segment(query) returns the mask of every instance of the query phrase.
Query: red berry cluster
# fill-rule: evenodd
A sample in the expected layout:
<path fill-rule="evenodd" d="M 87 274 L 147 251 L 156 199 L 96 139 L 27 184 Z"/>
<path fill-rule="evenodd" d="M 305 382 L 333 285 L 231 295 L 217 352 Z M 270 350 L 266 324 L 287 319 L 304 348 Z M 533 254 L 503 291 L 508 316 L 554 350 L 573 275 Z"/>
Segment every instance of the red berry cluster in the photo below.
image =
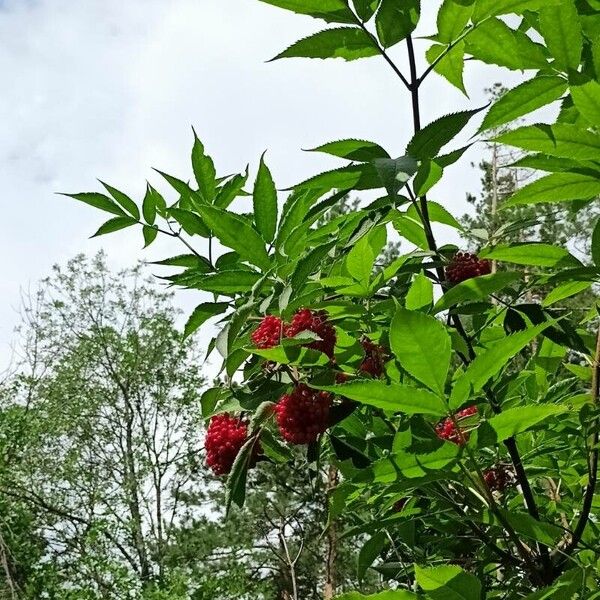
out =
<path fill-rule="evenodd" d="M 251 334 L 251 338 L 254 344 L 260 349 L 266 349 L 275 347 L 280 343 L 283 333 L 283 321 L 278 317 L 270 315 L 264 317 L 256 330 Z"/>
<path fill-rule="evenodd" d="M 471 406 L 457 413 L 454 419 L 448 418 L 438 424 L 435 429 L 437 436 L 442 439 L 456 444 L 462 446 L 469 440 L 469 433 L 460 427 L 457 427 L 455 423 L 474 415 L 478 413 L 478 410 L 476 406 Z"/>
<path fill-rule="evenodd" d="M 491 491 L 496 491 L 501 492 L 514 483 L 514 475 L 508 466 L 500 464 L 484 471 L 483 477 L 486 484 Z"/>
<path fill-rule="evenodd" d="M 275 408 L 276 418 L 281 435 L 285 440 L 293 444 L 308 444 L 315 441 L 327 428 L 332 398 L 330 393 L 314 390 L 303 384 L 298 384 L 290 393 L 282 396 Z"/>
<path fill-rule="evenodd" d="M 236 457 L 247 438 L 247 427 L 240 419 L 227 414 L 220 414 L 212 417 L 207 432 L 205 440 L 205 447 L 207 455 L 206 460 L 208 466 L 213 470 L 216 475 L 224 475 L 230 472 Z"/>
<path fill-rule="evenodd" d="M 286 337 L 293 337 L 304 331 L 310 331 L 318 335 L 321 339 L 308 344 L 308 347 L 322 352 L 331 358 L 333 358 L 336 339 L 336 333 L 334 327 L 327 321 L 327 313 L 323 311 L 316 311 L 314 312 L 309 309 L 301 309 L 294 315 L 290 324 L 286 327 L 285 331 Z"/>
<path fill-rule="evenodd" d="M 456 284 L 471 278 L 491 273 L 491 265 L 490 261 L 479 259 L 475 254 L 459 252 L 454 255 L 445 270 L 446 278 L 451 284 Z"/>
<path fill-rule="evenodd" d="M 290 338 L 295 336 L 304 331 L 310 331 L 318 335 L 320 339 L 307 344 L 308 347 L 320 351 L 333 358 L 336 339 L 336 333 L 334 327 L 329 323 L 326 312 L 322 311 L 313 312 L 309 309 L 301 309 L 294 315 L 290 324 L 286 325 L 278 316 L 265 316 L 257 328 L 251 335 L 252 342 L 260 349 L 267 349 L 276 346 L 280 343 L 282 336 Z"/>
<path fill-rule="evenodd" d="M 370 375 L 375 378 L 381 377 L 384 373 L 384 368 L 386 355 L 386 351 L 384 347 L 372 342 L 367 338 L 363 338 L 361 343 L 365 352 L 365 357 L 359 368 L 360 372 Z"/>

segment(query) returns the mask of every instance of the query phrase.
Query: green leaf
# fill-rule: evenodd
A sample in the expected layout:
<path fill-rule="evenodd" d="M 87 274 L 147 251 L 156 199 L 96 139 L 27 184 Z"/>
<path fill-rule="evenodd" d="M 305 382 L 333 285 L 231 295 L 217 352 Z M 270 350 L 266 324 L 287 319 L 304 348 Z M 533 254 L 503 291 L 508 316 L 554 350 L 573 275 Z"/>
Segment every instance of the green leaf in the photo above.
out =
<path fill-rule="evenodd" d="M 575 125 L 569 124 L 556 124 L 552 126 L 541 124 L 537 124 L 519 128 L 496 137 L 494 141 L 531 151 L 542 152 L 548 155 L 580 160 L 596 159 L 600 152 L 600 138 L 592 133 Z"/>
<path fill-rule="evenodd" d="M 451 350 L 450 338 L 443 324 L 435 318 L 422 313 L 399 309 L 393 317 L 390 330 L 390 340 L 391 348 L 403 369 L 416 379 L 441 396 L 444 395 L 445 384 L 450 362 Z"/>
<path fill-rule="evenodd" d="M 210 237 L 210 230 L 206 225 L 200 216 L 188 210 L 173 207 L 168 209 L 168 214 L 174 218 L 188 235 L 199 235 L 203 237 Z"/>
<path fill-rule="evenodd" d="M 383 184 L 391 198 L 395 198 L 398 192 L 418 170 L 418 163 L 412 156 L 403 156 L 396 159 L 392 159 L 382 158 L 374 160 L 373 163 L 378 174 L 379 179 Z"/>
<path fill-rule="evenodd" d="M 298 345 L 283 345 L 264 350 L 248 347 L 247 351 L 262 357 L 267 360 L 284 365 L 297 365 L 306 367 L 311 366 L 324 366 L 330 363 L 330 359 L 326 355 L 319 351 Z"/>
<path fill-rule="evenodd" d="M 592 256 L 594 263 L 597 267 L 600 267 L 600 219 L 598 219 L 594 228 L 592 238 L 591 250 Z"/>
<path fill-rule="evenodd" d="M 380 0 L 353 0 L 353 3 L 356 13 L 363 22 L 368 22 L 372 17 L 375 13 L 379 5 Z"/>
<path fill-rule="evenodd" d="M 201 194 L 205 201 L 213 203 L 216 193 L 216 173 L 213 161 L 210 157 L 205 154 L 204 147 L 194 131 L 194 143 L 191 156 L 193 172 Z"/>
<path fill-rule="evenodd" d="M 572 0 L 563 0 L 557 5 L 546 6 L 539 11 L 539 29 L 554 60 L 554 66 L 564 71 L 577 70 L 580 63 L 583 45 L 583 39 L 581 25 L 575 4 Z"/>
<path fill-rule="evenodd" d="M 457 43 L 438 61 L 434 67 L 434 71 L 443 77 L 453 85 L 466 94 L 463 78 L 465 61 L 464 62 L 465 44 L 464 39 Z M 435 44 L 426 51 L 426 59 L 430 65 L 439 58 L 444 51 L 448 50 L 446 45 Z"/>
<path fill-rule="evenodd" d="M 437 40 L 444 43 L 450 43 L 456 40 L 460 35 L 469 21 L 473 11 L 473 1 L 469 2 L 464 2 L 464 0 L 444 0 L 439 10 L 437 17 L 437 25 L 438 29 Z"/>
<path fill-rule="evenodd" d="M 509 122 L 517 118 L 544 106 L 560 98 L 567 88 L 567 82 L 559 76 L 544 75 L 535 77 L 510 90 L 499 99 L 490 109 L 486 115 L 479 129 L 480 132 Z"/>
<path fill-rule="evenodd" d="M 477 0 L 475 6 L 473 17 L 473 22 L 478 23 L 491 16 L 495 16 L 512 13 L 521 14 L 526 11 L 535 11 L 541 8 L 558 2 L 560 0 Z"/>
<path fill-rule="evenodd" d="M 101 181 L 100 182 L 114 199 L 124 208 L 127 213 L 128 213 L 138 221 L 140 217 L 140 213 L 138 208 L 134 201 L 128 196 L 122 192 L 115 188 Z"/>
<path fill-rule="evenodd" d="M 448 442 L 443 444 L 439 449 L 427 454 L 417 454 L 402 451 L 396 452 L 390 456 L 377 461 L 369 468 L 358 474 L 357 479 L 361 481 L 384 483 L 389 483 L 401 478 L 409 479 L 423 477 L 432 471 L 443 470 L 449 471 L 449 467 L 457 458 L 461 449 L 456 445 Z"/>
<path fill-rule="evenodd" d="M 204 221 L 223 245 L 234 250 L 244 259 L 262 269 L 268 270 L 272 265 L 266 250 L 264 241 L 256 230 L 245 220 L 237 215 L 214 206 L 205 205 L 196 207 Z"/>
<path fill-rule="evenodd" d="M 433 304 L 433 283 L 429 278 L 421 273 L 418 273 L 415 277 L 405 297 L 405 306 L 407 310 L 420 310 L 429 307 Z"/>
<path fill-rule="evenodd" d="M 373 406 L 389 412 L 399 412 L 410 415 L 421 414 L 426 414 L 440 417 L 448 413 L 447 408 L 441 398 L 426 390 L 402 384 L 387 384 L 382 381 L 373 380 L 373 381 L 360 380 L 332 386 L 311 386 L 317 389 L 331 392 L 341 397 L 350 399 L 366 405 Z"/>
<path fill-rule="evenodd" d="M 465 371 L 456 381 L 450 397 L 450 408 L 457 411 L 467 400 L 480 391 L 487 382 L 504 368 L 510 359 L 516 355 L 549 326 L 553 325 L 555 321 L 548 321 L 498 340 L 488 349 L 478 354 Z"/>
<path fill-rule="evenodd" d="M 157 227 L 145 225 L 143 225 L 142 232 L 143 230 L 144 244 L 144 248 L 148 247 L 156 238 L 158 233 Z"/>
<path fill-rule="evenodd" d="M 482 23 L 465 38 L 466 50 L 475 58 L 485 63 L 506 67 L 515 70 L 546 68 L 547 62 L 543 47 L 535 43 L 523 33 L 512 29 L 502 21 L 496 18 L 491 18 Z"/>
<path fill-rule="evenodd" d="M 416 175 L 413 182 L 413 187 L 415 196 L 420 197 L 426 195 L 441 179 L 443 175 L 443 169 L 436 161 L 430 160 L 422 161 L 422 162 Z"/>
<path fill-rule="evenodd" d="M 155 264 L 165 266 L 170 266 L 190 268 L 207 272 L 211 272 L 212 267 L 207 259 L 203 257 L 200 257 L 194 254 L 182 254 L 165 259 L 160 261 L 156 261 L 150 264 Z"/>
<path fill-rule="evenodd" d="M 427 201 L 429 219 L 430 221 L 440 223 L 457 229 L 462 230 L 462 226 L 460 224 L 448 210 L 438 203 L 430 200 Z M 415 207 L 411 203 L 411 205 L 406 212 L 407 215 L 414 219 L 421 219 Z"/>
<path fill-rule="evenodd" d="M 366 163 L 362 164 L 356 164 L 325 172 L 312 177 L 294 186 L 295 192 L 304 192 L 310 189 L 313 194 L 317 189 L 320 196 L 333 189 L 342 190 L 353 190 L 376 189 L 381 187 L 380 180 L 376 170 L 372 164 Z"/>
<path fill-rule="evenodd" d="M 575 86 L 571 86 L 570 90 L 571 96 L 576 107 L 583 117 L 589 121 L 594 126 L 600 126 L 600 83 L 592 80 L 584 84 Z"/>
<path fill-rule="evenodd" d="M 419 20 L 420 14 L 420 4 L 419 0 L 382 0 L 381 4 L 376 16 L 376 28 L 379 39 L 384 48 L 390 47 L 403 40 L 414 31 Z"/>
<path fill-rule="evenodd" d="M 573 281 L 569 282 L 566 282 L 558 286 L 550 292 L 542 302 L 542 306 L 546 307 L 569 297 L 571 297 L 591 287 L 592 282 L 587 281 Z"/>
<path fill-rule="evenodd" d="M 379 51 L 371 36 L 361 28 L 355 27 L 341 27 L 321 31 L 298 41 L 276 56 L 272 60 L 297 57 L 326 59 L 331 58 L 341 58 L 350 61 L 377 55 Z"/>
<path fill-rule="evenodd" d="M 523 278 L 523 274 L 519 272 L 498 272 L 469 279 L 459 283 L 446 291 L 443 296 L 439 299 L 434 308 L 434 313 L 449 309 L 451 307 L 461 302 L 468 301 L 477 301 L 486 299 L 491 294 L 505 288 L 512 283 Z"/>
<path fill-rule="evenodd" d="M 142 205 L 142 212 L 145 222 L 151 225 L 154 224 L 156 216 L 157 210 L 157 200 L 156 196 L 155 191 L 148 183 L 147 185 L 146 194 L 145 194 Z"/>
<path fill-rule="evenodd" d="M 568 410 L 567 406 L 555 405 L 527 405 L 508 409 L 499 414 L 494 416 L 487 421 L 487 425 L 494 431 L 494 442 L 499 443 L 526 431 L 538 425 L 550 417 L 562 414 Z M 482 444 L 486 439 L 487 435 L 480 431 L 479 437 Z"/>
<path fill-rule="evenodd" d="M 393 224 L 398 233 L 407 240 L 423 250 L 428 250 L 428 243 L 426 234 L 421 221 L 419 217 L 414 218 L 404 215 L 395 218 Z"/>
<path fill-rule="evenodd" d="M 364 595 L 358 592 L 350 592 L 337 596 L 335 600 L 418 600 L 418 596 L 411 592 L 404 590 L 388 590 L 370 595 Z"/>
<path fill-rule="evenodd" d="M 427 125 L 421 130 L 415 134 L 409 143 L 406 151 L 409 156 L 421 160 L 431 159 L 435 158 L 443 147 L 451 141 L 459 134 L 468 123 L 473 116 L 482 110 L 482 108 L 473 110 L 460 112 L 444 116 Z"/>
<path fill-rule="evenodd" d="M 278 211 L 277 198 L 277 191 L 270 171 L 264 161 L 264 153 L 261 158 L 253 192 L 254 219 L 258 230 L 266 242 L 270 242 L 274 239 L 277 223 L 277 215 Z"/>
<path fill-rule="evenodd" d="M 233 502 L 241 508 L 245 502 L 247 474 L 254 451 L 254 446 L 257 441 L 255 437 L 250 437 L 244 444 L 240 450 L 234 462 L 230 473 L 227 480 L 226 516 L 228 516 Z"/>
<path fill-rule="evenodd" d="M 432 600 L 480 600 L 482 590 L 482 586 L 479 580 L 473 575 L 454 565 L 444 565 L 435 567 L 423 568 L 415 564 L 415 576 L 418 584 L 427 594 Z"/>
<path fill-rule="evenodd" d="M 388 543 L 388 540 L 385 532 L 379 531 L 364 543 L 359 552 L 357 560 L 357 577 L 359 581 L 362 581 L 368 568 L 369 568 L 378 557 Z"/>
<path fill-rule="evenodd" d="M 354 23 L 355 19 L 348 7 L 343 0 L 261 0 L 262 2 L 301 14 L 322 19 L 328 22 L 349 23 Z"/>
<path fill-rule="evenodd" d="M 548 244 L 535 243 L 526 243 L 503 246 L 498 246 L 492 249 L 485 249 L 480 252 L 480 257 L 494 260 L 498 260 L 515 264 L 526 265 L 552 267 L 581 266 L 580 261 L 573 256 L 565 249 L 561 247 Z"/>
<path fill-rule="evenodd" d="M 220 208 L 227 208 L 235 198 L 241 195 L 244 186 L 248 178 L 248 168 L 244 175 L 237 174 L 235 175 L 221 187 L 217 194 L 214 204 Z"/>
<path fill-rule="evenodd" d="M 204 275 L 194 282 L 190 287 L 222 295 L 233 296 L 240 293 L 249 292 L 260 278 L 260 274 L 249 271 L 241 270 L 226 271 L 212 275 Z"/>
<path fill-rule="evenodd" d="M 592 199 L 600 194 L 600 178 L 574 173 L 553 173 L 531 183 L 519 190 L 507 201 L 500 207 L 502 209 L 517 205 Z"/>
<path fill-rule="evenodd" d="M 60 194 L 72 198 L 104 211 L 120 216 L 126 216 L 125 211 L 108 197 L 100 193 L 78 193 L 74 194 Z"/>
<path fill-rule="evenodd" d="M 137 224 L 137 220 L 131 217 L 125 216 L 118 216 L 120 217 L 115 217 L 109 220 L 102 225 L 100 227 L 91 237 L 95 237 L 115 232 L 117 231 Z"/>
<path fill-rule="evenodd" d="M 381 251 L 386 242 L 386 232 L 385 227 L 378 227 L 362 237 L 352 248 L 348 254 L 346 260 L 346 267 L 351 276 L 357 281 L 367 286 L 373 270 L 374 264 Z"/>
<path fill-rule="evenodd" d="M 320 152 L 346 159 L 351 161 L 364 162 L 369 162 L 378 158 L 390 158 L 388 153 L 376 143 L 364 140 L 352 139 L 345 139 L 343 140 L 334 141 L 306 151 L 313 152 Z"/>
<path fill-rule="evenodd" d="M 220 303 L 203 303 L 197 306 L 186 322 L 184 329 L 184 338 L 186 338 L 200 328 L 208 319 L 224 312 L 229 308 L 229 304 L 224 302 Z"/>

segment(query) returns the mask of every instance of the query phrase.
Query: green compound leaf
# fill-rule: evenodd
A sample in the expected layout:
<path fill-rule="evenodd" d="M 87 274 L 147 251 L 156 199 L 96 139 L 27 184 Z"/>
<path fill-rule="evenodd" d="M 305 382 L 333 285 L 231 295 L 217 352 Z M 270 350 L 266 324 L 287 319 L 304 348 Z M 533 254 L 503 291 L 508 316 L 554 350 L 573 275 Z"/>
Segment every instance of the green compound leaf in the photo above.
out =
<path fill-rule="evenodd" d="M 327 29 L 300 40 L 272 59 L 293 58 L 297 57 L 326 59 L 331 58 L 341 58 L 350 61 L 377 55 L 379 51 L 371 36 L 362 29 L 355 27 L 342 27 L 333 29 Z"/>

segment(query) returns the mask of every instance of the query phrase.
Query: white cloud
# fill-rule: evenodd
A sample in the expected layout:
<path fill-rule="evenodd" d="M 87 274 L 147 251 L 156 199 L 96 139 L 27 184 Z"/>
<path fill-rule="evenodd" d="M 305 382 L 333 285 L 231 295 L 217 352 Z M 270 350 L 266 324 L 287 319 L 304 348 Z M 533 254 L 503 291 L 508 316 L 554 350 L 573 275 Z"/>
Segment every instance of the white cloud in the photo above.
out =
<path fill-rule="evenodd" d="M 102 220 L 98 212 L 53 193 L 95 189 L 97 176 L 140 198 L 146 177 L 159 184 L 152 165 L 186 178 L 189 174 L 190 126 L 195 125 L 222 174 L 242 170 L 249 161 L 255 163 L 264 148 L 278 183 L 283 187 L 336 164 L 334 160 L 300 151 L 326 141 L 353 136 L 376 140 L 398 155 L 412 134 L 407 94 L 383 62 L 375 58 L 348 64 L 341 61 L 265 61 L 298 38 L 318 29 L 322 23 L 282 11 L 254 0 L 39 0 L 6 0 L 0 4 L 0 68 L 5 83 L 0 98 L 0 140 L 0 182 L 3 230 L 0 242 L 2 261 L 0 328 L 0 365 L 7 351 L 19 301 L 19 288 L 45 275 L 53 263 L 63 261 L 80 250 L 91 252 L 104 246 L 115 265 L 132 264 L 137 258 L 163 256 L 165 247 L 142 254 L 139 231 L 86 241 Z M 434 75 L 423 88 L 423 109 L 425 122 L 469 102 Z M 478 175 L 463 163 L 449 170 L 443 193 L 433 195 L 448 207 L 463 209 L 465 192 L 478 187 Z M 498 72 L 478 67 L 466 76 L 473 100 L 482 100 L 482 88 L 499 77 Z M 432 11 L 427 13 L 426 33 L 433 33 Z M 403 65 L 404 47 L 393 51 Z M 193 302 L 189 294 L 180 295 L 187 307 Z"/>

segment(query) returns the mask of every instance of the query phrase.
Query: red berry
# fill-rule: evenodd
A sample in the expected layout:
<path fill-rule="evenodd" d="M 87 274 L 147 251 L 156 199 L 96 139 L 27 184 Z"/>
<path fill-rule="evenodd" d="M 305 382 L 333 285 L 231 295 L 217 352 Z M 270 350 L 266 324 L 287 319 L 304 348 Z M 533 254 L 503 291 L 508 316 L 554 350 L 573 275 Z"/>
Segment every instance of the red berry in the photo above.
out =
<path fill-rule="evenodd" d="M 335 382 L 338 384 L 342 384 L 348 382 L 350 378 L 350 375 L 344 372 L 337 372 L 335 375 Z"/>
<path fill-rule="evenodd" d="M 230 472 L 236 457 L 247 438 L 247 427 L 240 419 L 225 413 L 212 417 L 207 432 L 205 440 L 206 458 L 207 465 L 213 470 L 216 475 L 224 475 Z"/>
<path fill-rule="evenodd" d="M 304 331 L 310 331 L 318 335 L 320 339 L 310 343 L 306 347 L 321 351 L 331 358 L 333 358 L 336 339 L 336 333 L 334 327 L 327 321 L 327 313 L 324 311 L 318 311 L 314 312 L 309 309 L 300 309 L 294 316 L 291 322 L 285 329 L 285 335 L 288 337 L 294 337 Z"/>
<path fill-rule="evenodd" d="M 384 373 L 384 368 L 386 355 L 386 351 L 384 347 L 373 343 L 367 338 L 363 338 L 361 343 L 365 352 L 365 356 L 359 368 L 360 372 L 370 375 L 375 378 L 380 378 Z"/>
<path fill-rule="evenodd" d="M 490 491 L 496 491 L 501 492 L 514 482 L 513 474 L 507 466 L 500 464 L 484 471 L 483 476 L 484 480 Z"/>
<path fill-rule="evenodd" d="M 439 438 L 456 444 L 462 446 L 469 440 L 469 432 L 460 427 L 460 421 L 465 419 L 478 413 L 478 410 L 476 406 L 472 406 L 458 412 L 453 419 L 451 418 L 447 418 L 436 426 L 435 431 Z M 459 424 L 459 427 L 456 426 L 455 421 Z"/>
<path fill-rule="evenodd" d="M 251 338 L 254 344 L 260 349 L 268 349 L 276 346 L 280 343 L 283 331 L 283 321 L 278 317 L 270 315 L 264 317 L 258 327 L 251 333 Z"/>
<path fill-rule="evenodd" d="M 288 394 L 282 396 L 275 408 L 277 423 L 282 437 L 287 441 L 293 444 L 308 444 L 315 441 L 321 433 L 327 429 L 332 398 L 331 394 L 322 391 L 314 390 L 303 384 L 299 384 Z"/>
<path fill-rule="evenodd" d="M 489 261 L 480 259 L 475 254 L 458 252 L 453 257 L 445 270 L 447 280 L 452 284 L 456 284 L 471 278 L 491 273 L 491 264 Z"/>

